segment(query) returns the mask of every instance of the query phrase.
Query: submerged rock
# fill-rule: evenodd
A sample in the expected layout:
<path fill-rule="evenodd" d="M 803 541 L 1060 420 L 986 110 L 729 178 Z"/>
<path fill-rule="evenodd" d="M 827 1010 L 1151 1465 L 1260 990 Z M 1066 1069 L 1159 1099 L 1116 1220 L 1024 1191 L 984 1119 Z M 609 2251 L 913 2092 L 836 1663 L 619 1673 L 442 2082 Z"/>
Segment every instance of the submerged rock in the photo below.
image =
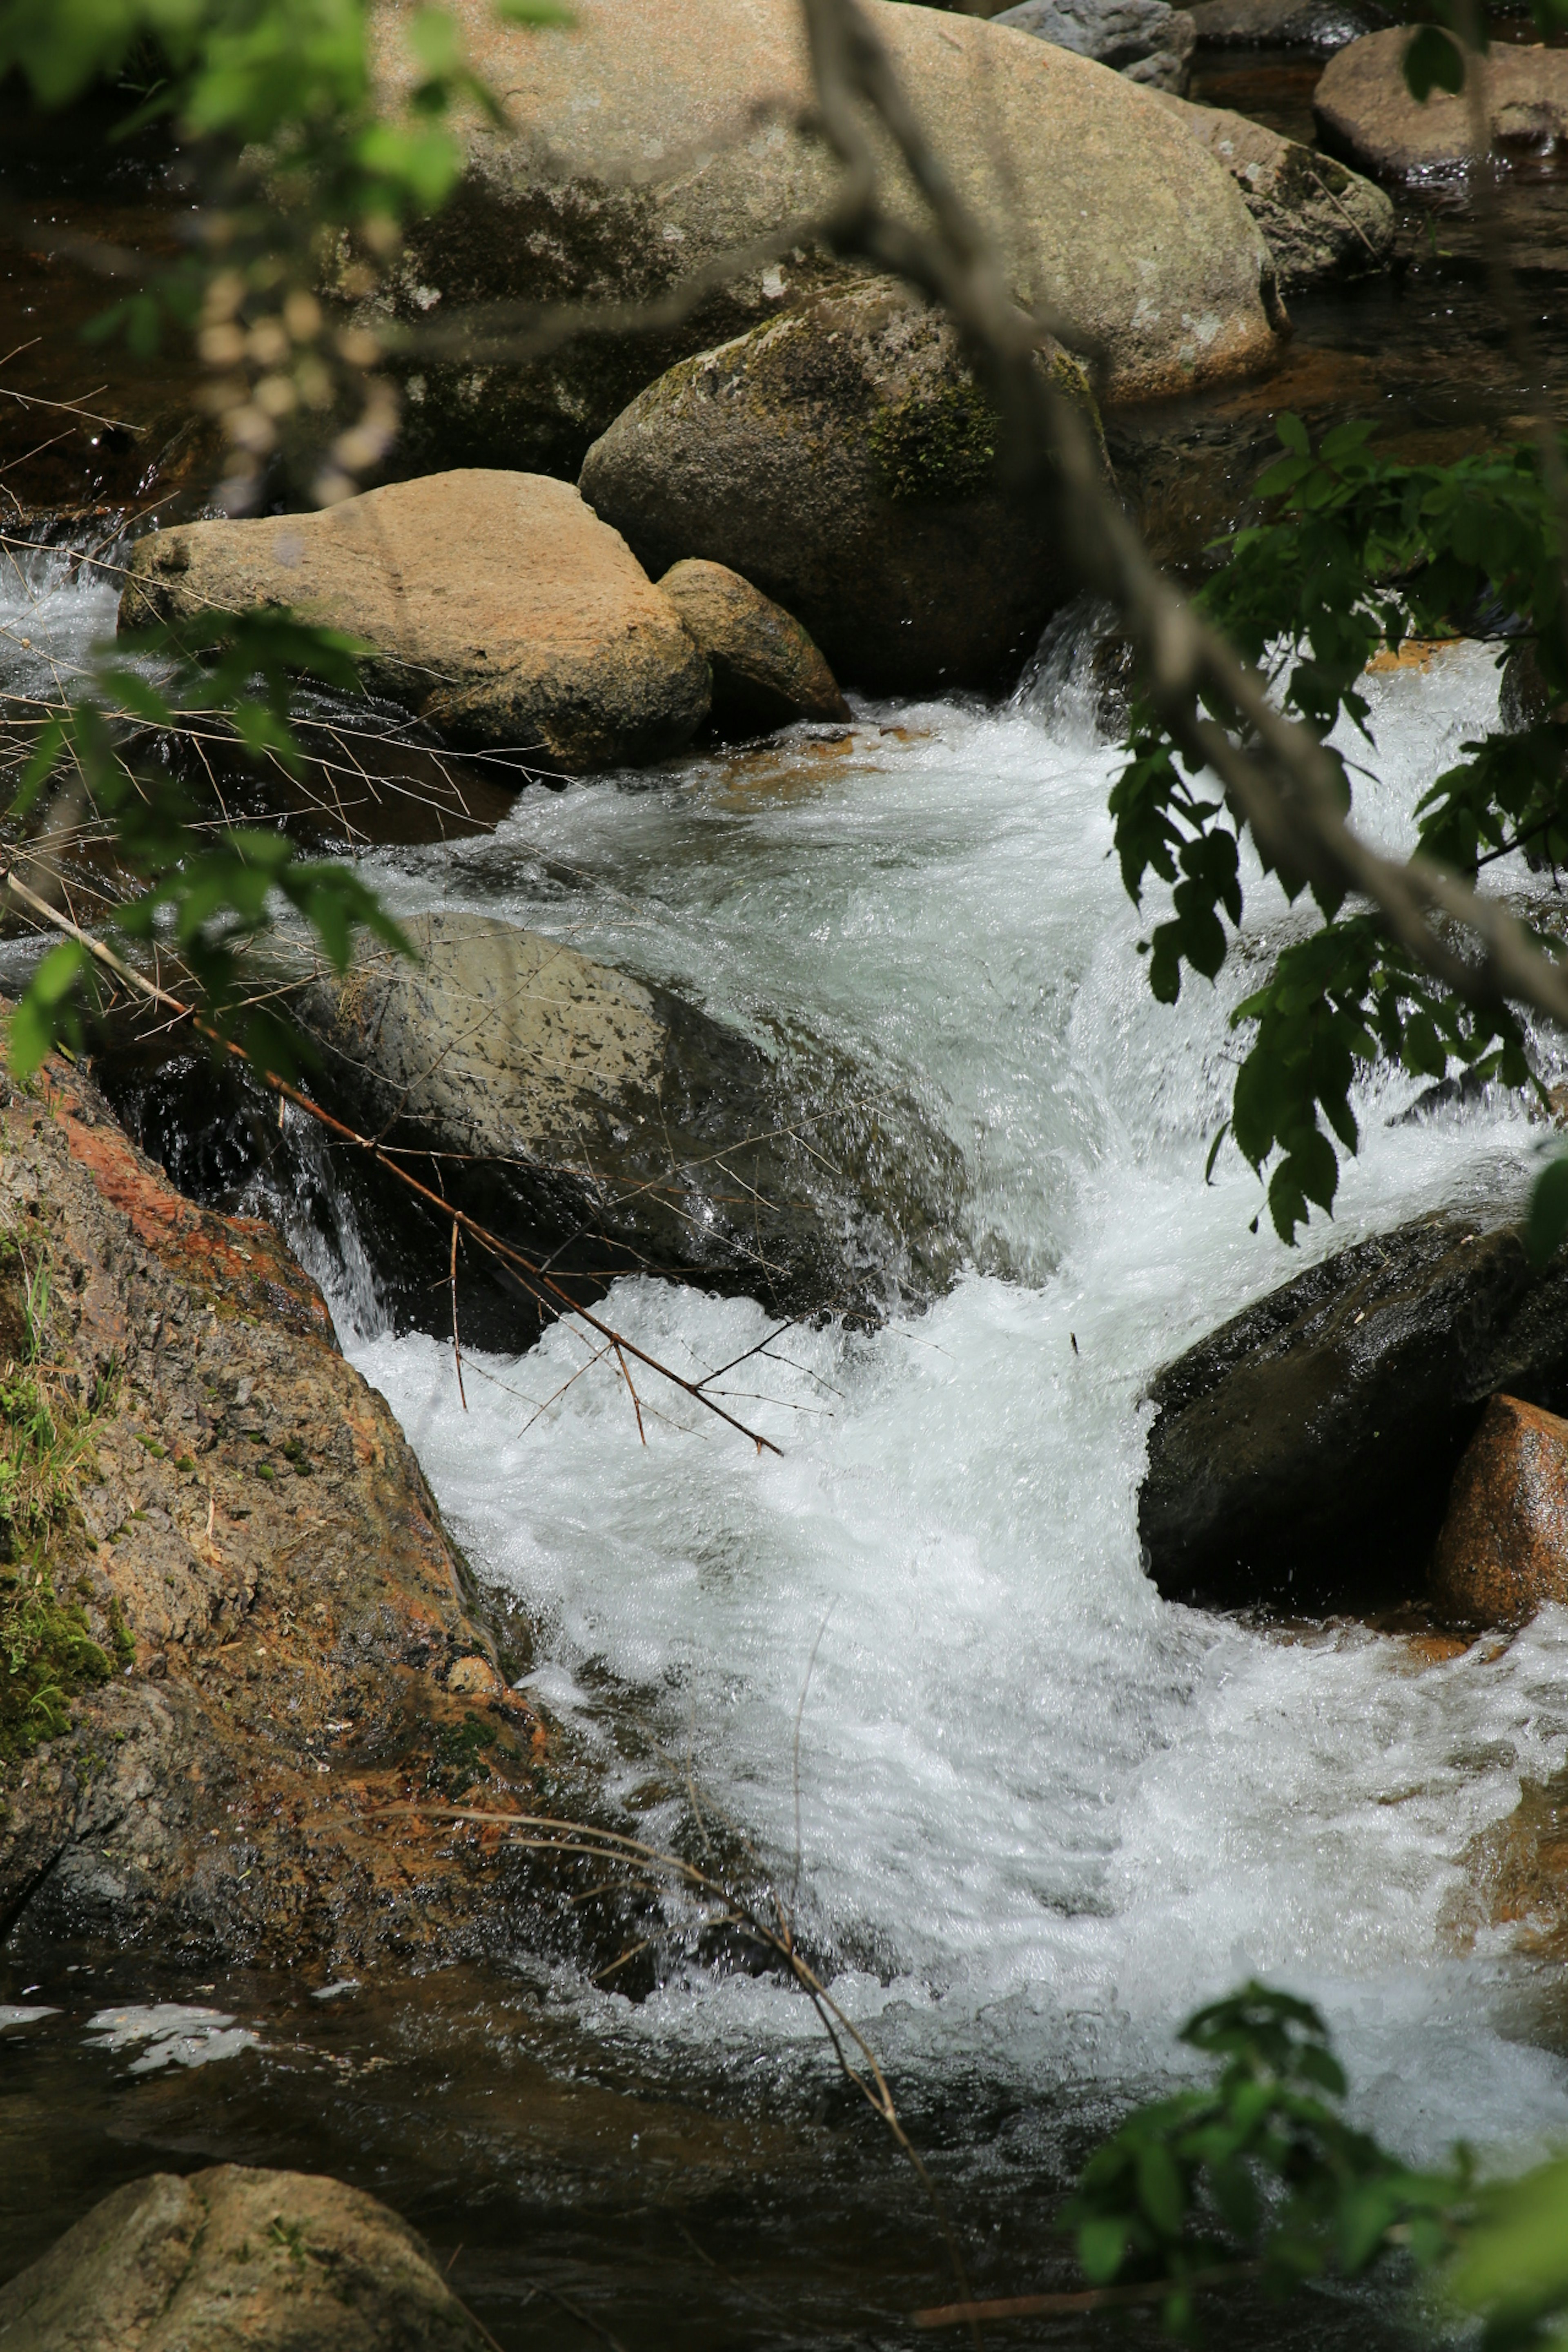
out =
<path fill-rule="evenodd" d="M 1508 1395 L 1493 1395 L 1456 1473 L 1434 1559 L 1431 1595 L 1436 1612 L 1447 1622 L 1468 1626 L 1513 1625 L 1521 1622 L 1545 1601 L 1568 1600 L 1568 1421 Z"/>
<path fill-rule="evenodd" d="M 1395 23 L 1394 16 L 1376 0 L 1196 0 L 1192 11 L 1198 38 L 1205 46 L 1221 47 L 1309 47 L 1327 56 L 1358 38 Z"/>
<path fill-rule="evenodd" d="M 389 1954 L 447 1960 L 516 1941 L 520 1902 L 534 1916 L 525 1864 L 389 1811 L 426 1789 L 447 1800 L 478 1783 L 515 1801 L 536 1802 L 546 1735 L 530 1706 L 509 1690 L 482 1702 L 444 1685 L 450 1663 L 499 1654 L 470 1577 L 389 1408 L 340 1354 L 323 1300 L 267 1223 L 201 1211 L 132 1146 L 87 1078 L 51 1063 L 35 1093 L 0 1086 L 0 1221 L 23 1255 L 0 1269 L 0 1351 L 22 1362 L 24 1266 L 52 1273 L 37 1388 L 64 1448 L 44 1486 L 41 1531 L 9 1499 L 0 1533 L 10 1557 L 41 1554 L 60 1608 L 74 1612 L 79 1670 L 66 1675 L 59 1706 L 0 1727 L 0 1919 L 19 1965 L 78 1933 L 155 1942 L 164 1961 L 342 1969 Z M 28 1691 L 28 1641 L 4 1697 Z M 14 1571 L 0 1569 L 0 1619 L 16 1601 Z M 27 1408 L 13 1389 L 6 1418 Z"/>
<path fill-rule="evenodd" d="M 504 128 L 468 128 L 467 170 L 453 201 L 410 228 L 386 298 L 395 316 L 425 329 L 495 301 L 647 302 L 752 240 L 792 230 L 782 253 L 721 286 L 677 325 L 638 335 L 584 334 L 550 356 L 513 366 L 458 356 L 409 360 L 404 438 L 418 464 L 515 463 L 574 477 L 587 448 L 640 389 L 678 360 L 722 342 L 845 278 L 810 233 L 837 199 L 838 166 L 809 125 L 815 97 L 797 0 L 731 0 L 718 38 L 694 37 L 691 11 L 675 0 L 577 0 L 569 28 L 505 26 L 485 0 L 459 0 L 456 11 L 474 68 L 505 100 Z M 1142 114 L 1128 84 L 1065 50 L 963 15 L 865 0 L 918 115 L 935 133 L 960 193 L 991 231 L 1019 299 L 1060 307 L 1105 356 L 1110 398 L 1152 398 L 1268 367 L 1279 349 L 1266 251 L 1225 174 L 1194 163 L 1174 131 Z M 406 47 L 407 11 L 383 0 L 373 15 L 383 100 L 393 108 L 427 71 Z M 905 221 L 924 220 L 923 201 L 880 141 L 884 201 Z"/>
<path fill-rule="evenodd" d="M 1020 0 L 990 20 L 1095 59 L 1144 86 L 1184 95 L 1197 34 L 1190 10 L 1170 5 L 1168 0 Z"/>
<path fill-rule="evenodd" d="M 1330 158 L 1231 110 L 1162 97 L 1160 100 L 1232 174 L 1273 256 L 1281 292 L 1286 296 L 1325 280 L 1337 280 L 1386 268 L 1394 257 L 1396 226 L 1393 204 L 1382 188 Z"/>
<path fill-rule="evenodd" d="M 856 1074 L 820 1053 L 805 1076 L 784 1073 L 754 1044 L 671 994 L 588 960 L 562 943 L 479 915 L 437 912 L 406 924 L 421 961 L 367 952 L 347 982 L 312 985 L 300 1009 L 327 1053 L 322 1088 L 334 1106 L 352 1104 L 397 1147 L 437 1150 L 448 1194 L 510 1239 L 546 1237 L 558 1273 L 679 1272 L 789 1312 L 879 1312 L 901 1287 L 927 1293 L 956 1270 L 948 1222 L 961 1171 L 957 1152 L 909 1106 L 873 1096 Z"/>
<path fill-rule="evenodd" d="M 1373 1607 L 1421 1592 L 1453 1475 L 1489 1397 L 1498 1389 L 1556 1410 L 1568 1402 L 1568 1264 L 1533 1270 L 1517 1227 L 1445 1212 L 1331 1256 L 1237 1317 L 1161 1372 L 1149 1391 L 1156 1408 L 1138 1516 L 1150 1575 L 1166 1598 L 1227 1607 Z"/>
<path fill-rule="evenodd" d="M 457 746 L 515 748 L 542 768 L 570 772 L 658 758 L 687 741 L 708 714 L 708 667 L 674 614 L 621 541 L 565 483 L 533 475 L 479 470 L 451 472 L 383 487 L 320 512 L 239 521 L 210 521 L 151 534 L 134 547 L 120 612 L 122 630 L 157 620 L 200 625 L 213 615 L 257 604 L 287 606 L 366 641 L 372 649 L 361 664 L 366 686 L 405 705 Z"/>
<path fill-rule="evenodd" d="M 1368 168 L 1386 176 L 1406 178 L 1455 175 L 1474 159 L 1469 96 L 1435 90 L 1422 102 L 1413 98 L 1404 79 L 1403 59 L 1413 31 L 1396 26 L 1355 41 L 1330 60 L 1313 95 L 1314 112 L 1321 138 Z M 1568 142 L 1568 51 L 1498 43 L 1488 56 L 1491 145 L 1501 153 L 1549 155 Z"/>
<path fill-rule="evenodd" d="M 1048 491 L 1024 497 L 1002 469 L 999 421 L 965 365 L 952 324 L 892 282 L 875 280 L 809 306 L 675 367 L 638 396 L 588 453 L 580 480 L 584 497 L 620 531 L 653 572 L 681 558 L 704 558 L 735 569 L 802 620 L 840 678 L 872 690 L 911 693 L 994 682 L 1032 652 L 1044 623 L 1072 587 Z M 1092 402 L 1079 365 L 1057 349 L 1040 363 L 1092 417 Z"/>
<path fill-rule="evenodd" d="M 826 660 L 803 625 L 733 571 L 710 562 L 686 559 L 665 572 L 658 584 L 709 664 L 712 680 L 712 721 L 722 731 L 758 732 L 801 719 L 848 721 L 852 715 Z"/>
<path fill-rule="evenodd" d="M 0 2289 L 0 2336 L 9 2352 L 479 2352 L 485 2338 L 439 2273 L 416 2233 L 377 2200 L 329 2178 L 224 2164 L 184 2177 L 158 2173 L 119 2188 L 62 2235 L 43 2257 Z"/>

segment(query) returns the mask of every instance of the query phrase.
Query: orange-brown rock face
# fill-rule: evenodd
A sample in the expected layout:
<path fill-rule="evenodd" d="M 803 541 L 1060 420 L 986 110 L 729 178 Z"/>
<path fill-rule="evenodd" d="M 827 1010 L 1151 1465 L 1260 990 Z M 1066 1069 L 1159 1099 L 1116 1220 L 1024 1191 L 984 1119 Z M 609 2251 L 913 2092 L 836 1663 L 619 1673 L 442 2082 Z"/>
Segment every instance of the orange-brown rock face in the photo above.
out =
<path fill-rule="evenodd" d="M 0 1930 L 26 1941 L 77 1932 L 154 1938 L 163 1955 L 343 1965 L 380 1950 L 443 1956 L 482 1948 L 506 1909 L 496 1832 L 395 1808 L 461 1803 L 471 1811 L 537 1801 L 544 1770 L 542 1727 L 495 1669 L 496 1644 L 416 1461 L 385 1402 L 341 1356 L 323 1299 L 267 1224 L 211 1215 L 186 1200 L 131 1145 L 88 1080 L 52 1064 L 32 1096 L 0 1082 L 0 1437 L 16 1461 L 25 1399 L 42 1400 L 71 1457 L 28 1521 L 12 1495 L 0 1608 L 42 1574 L 113 1664 L 112 1678 L 80 1692 L 39 1745 L 15 1738 L 0 1774 Z"/>
<path fill-rule="evenodd" d="M 1520 1623 L 1544 1601 L 1568 1598 L 1568 1421 L 1507 1395 L 1494 1395 L 1456 1474 L 1434 1560 L 1432 1596 L 1437 1614 L 1452 1622 L 1472 1625 Z"/>

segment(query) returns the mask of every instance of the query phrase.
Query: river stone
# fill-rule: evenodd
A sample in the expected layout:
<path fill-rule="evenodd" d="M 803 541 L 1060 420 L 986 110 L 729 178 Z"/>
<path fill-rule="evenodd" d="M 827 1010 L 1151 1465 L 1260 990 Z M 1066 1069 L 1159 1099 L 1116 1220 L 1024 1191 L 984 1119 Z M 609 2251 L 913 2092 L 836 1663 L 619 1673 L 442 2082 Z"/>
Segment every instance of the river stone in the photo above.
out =
<path fill-rule="evenodd" d="M 1403 60 L 1412 30 L 1397 26 L 1353 42 L 1331 59 L 1319 82 L 1312 103 L 1321 137 L 1380 174 L 1403 178 L 1451 175 L 1466 167 L 1473 153 L 1468 97 L 1434 90 L 1424 102 L 1413 98 L 1404 79 Z M 1568 51 L 1495 43 L 1487 59 L 1493 147 L 1504 153 L 1549 155 L 1568 142 Z"/>
<path fill-rule="evenodd" d="M 559 1271 L 678 1273 L 759 1297 L 782 1312 L 879 1311 L 897 1292 L 929 1293 L 956 1271 L 947 1227 L 959 1175 L 958 1153 L 908 1106 L 877 1097 L 858 1074 L 819 1049 L 798 1079 L 746 1038 L 665 991 L 590 961 L 567 946 L 489 917 L 439 911 L 405 924 L 420 962 L 368 950 L 347 981 L 312 983 L 300 1011 L 326 1052 L 324 1087 L 399 1146 L 439 1150 L 447 1192 L 505 1237 L 545 1235 Z"/>
<path fill-rule="evenodd" d="M 1160 102 L 1229 171 L 1270 247 L 1282 294 L 1384 268 L 1392 261 L 1395 240 L 1395 216 L 1390 197 L 1372 182 L 1319 152 L 1229 110 L 1202 106 L 1162 95 Z"/>
<path fill-rule="evenodd" d="M 1434 1610 L 1445 1622 L 1468 1627 L 1518 1624 L 1546 1602 L 1568 1600 L 1568 1421 L 1509 1395 L 1493 1395 L 1456 1473 L 1433 1563 L 1431 1595 Z"/>
<path fill-rule="evenodd" d="M 1171 6 L 1167 0 L 1021 0 L 990 20 L 1100 61 L 1144 86 L 1185 94 L 1196 34 L 1190 11 Z"/>
<path fill-rule="evenodd" d="M 731 566 L 801 619 L 841 679 L 879 692 L 923 693 L 934 688 L 992 684 L 1032 652 L 1045 621 L 1072 587 L 1048 493 L 1020 494 L 999 463 L 999 422 L 963 361 L 956 333 L 942 315 L 889 280 L 875 280 L 810 305 L 675 367 L 638 396 L 588 453 L 580 482 L 584 499 L 620 530 L 653 573 L 679 558 L 703 558 Z M 1079 365 L 1056 348 L 1041 363 L 1093 419 L 1092 402 Z"/>
<path fill-rule="evenodd" d="M 181 2178 L 162 2173 L 123 2185 L 62 2235 L 44 2256 L 0 2289 L 0 2336 L 8 2352 L 479 2352 L 484 2339 L 410 2228 L 377 2200 L 327 2177 L 224 2165 Z"/>
<path fill-rule="evenodd" d="M 1517 1226 L 1496 1222 L 1497 1212 L 1472 1217 L 1450 1212 L 1421 1219 L 1330 1257 L 1240 1314 L 1160 1372 L 1148 1392 L 1156 1408 L 1138 1513 L 1150 1576 L 1166 1598 L 1226 1607 L 1378 1606 L 1421 1592 L 1454 1470 L 1494 1390 L 1560 1411 L 1568 1402 L 1568 1262 L 1534 1271 Z"/>
<path fill-rule="evenodd" d="M 208 521 L 150 534 L 134 547 L 119 614 L 121 630 L 160 621 L 199 624 L 214 611 L 286 604 L 370 644 L 361 668 L 368 688 L 393 697 L 458 747 L 513 747 L 542 769 L 573 772 L 656 759 L 683 745 L 707 716 L 709 670 L 674 613 L 618 537 L 562 481 L 518 473 L 466 469 L 381 487 L 323 511 L 257 520 Z"/>
<path fill-rule="evenodd" d="M 1196 0 L 1191 11 L 1200 44 L 1215 47 L 1281 47 L 1310 48 L 1323 55 L 1331 54 L 1370 33 L 1392 26 L 1396 18 L 1376 0 Z"/>
<path fill-rule="evenodd" d="M 721 730 L 748 732 L 770 730 L 801 719 L 849 721 L 851 712 L 822 654 L 801 624 L 738 573 L 719 563 L 687 559 L 672 566 L 658 583 L 710 666 L 712 680 L 712 719 Z"/>
<path fill-rule="evenodd" d="M 384 299 L 410 329 L 439 327 L 454 311 L 510 300 L 648 302 L 751 241 L 800 224 L 779 252 L 703 299 L 679 321 L 640 335 L 584 334 L 551 355 L 508 365 L 433 352 L 407 359 L 405 445 L 416 464 L 516 463 L 574 478 L 588 446 L 642 387 L 679 359 L 711 347 L 844 278 L 808 232 L 837 199 L 839 169 L 806 122 L 815 105 L 798 0 L 728 0 L 720 37 L 697 39 L 684 0 L 575 0 L 569 28 L 508 27 L 486 0 L 458 0 L 454 10 L 474 67 L 504 99 L 506 128 L 468 127 L 467 173 L 452 201 L 410 229 Z M 963 196 L 993 235 L 1015 292 L 1026 306 L 1058 305 L 1105 357 L 1110 399 L 1157 397 L 1268 368 L 1277 356 L 1281 325 L 1267 251 L 1226 173 L 1194 163 L 1175 130 L 1147 116 L 1128 83 L 1068 51 L 966 16 L 870 0 L 865 7 Z M 373 22 L 382 99 L 395 105 L 424 74 L 402 39 L 407 11 L 380 0 Z M 878 133 L 887 202 L 900 219 L 924 221 L 923 203 Z"/>

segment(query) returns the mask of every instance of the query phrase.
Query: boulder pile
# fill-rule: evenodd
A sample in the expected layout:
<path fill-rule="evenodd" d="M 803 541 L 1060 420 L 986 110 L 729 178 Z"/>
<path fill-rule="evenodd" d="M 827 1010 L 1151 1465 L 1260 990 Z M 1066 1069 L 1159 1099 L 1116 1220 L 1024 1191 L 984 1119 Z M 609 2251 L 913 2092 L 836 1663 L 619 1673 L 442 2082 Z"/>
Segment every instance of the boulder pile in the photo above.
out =
<path fill-rule="evenodd" d="M 837 166 L 805 124 L 814 98 L 797 0 L 731 0 L 721 40 L 693 40 L 690 11 L 674 0 L 579 0 L 568 29 L 508 26 L 483 0 L 459 0 L 455 12 L 477 71 L 505 98 L 505 124 L 468 129 L 467 173 L 454 202 L 413 229 L 384 299 L 397 318 L 425 328 L 493 301 L 647 302 L 754 241 L 774 240 L 774 257 L 726 279 L 676 323 L 635 335 L 586 334 L 537 360 L 422 355 L 406 362 L 406 444 L 416 465 L 505 464 L 574 478 L 588 447 L 645 385 L 670 366 L 844 283 L 845 272 L 813 233 L 837 196 Z M 1062 47 L 964 15 L 868 0 L 866 6 L 961 193 L 992 234 L 1017 297 L 1066 313 L 1104 357 L 1112 400 L 1154 397 L 1244 375 L 1272 362 L 1281 326 L 1267 250 L 1226 172 L 1195 159 L 1177 130 L 1144 110 L 1133 85 Z M 381 99 L 395 110 L 426 71 L 406 42 L 407 11 L 386 0 L 373 13 Z M 889 207 L 906 222 L 923 219 L 923 202 L 879 134 L 873 134 Z"/>

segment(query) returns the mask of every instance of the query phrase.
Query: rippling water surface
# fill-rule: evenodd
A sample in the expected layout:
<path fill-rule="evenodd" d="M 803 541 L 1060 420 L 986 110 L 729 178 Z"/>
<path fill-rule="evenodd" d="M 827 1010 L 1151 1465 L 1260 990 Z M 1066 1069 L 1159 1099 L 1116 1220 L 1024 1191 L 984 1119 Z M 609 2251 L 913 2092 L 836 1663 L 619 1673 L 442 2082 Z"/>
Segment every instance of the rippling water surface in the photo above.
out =
<path fill-rule="evenodd" d="M 1500 2144 L 1568 2127 L 1568 2079 L 1556 2060 L 1518 2042 L 1509 1971 L 1487 1947 L 1461 1958 L 1451 1929 L 1467 1843 L 1565 1755 L 1567 1617 L 1549 1612 L 1507 1649 L 1423 1667 L 1404 1645 L 1354 1626 L 1288 1637 L 1163 1603 L 1141 1570 L 1134 1514 L 1153 1370 L 1300 1263 L 1251 1223 L 1261 1195 L 1233 1151 L 1202 1179 L 1237 1050 L 1226 1019 L 1261 950 L 1296 919 L 1259 884 L 1239 971 L 1165 1011 L 1149 997 L 1104 807 L 1116 757 L 1095 739 L 1071 660 L 1060 658 L 1005 713 L 940 705 L 866 711 L 854 739 L 526 796 L 493 841 L 380 862 L 395 902 L 489 908 L 682 987 L 730 1019 L 800 1021 L 913 1090 L 965 1155 L 970 1271 L 931 1311 L 876 1331 L 790 1328 L 720 1384 L 733 1407 L 784 1449 L 767 1458 L 654 1388 L 645 1449 L 620 1381 L 601 1365 L 555 1400 L 586 1351 L 567 1330 L 525 1359 L 480 1358 L 461 1409 L 447 1349 L 419 1335 L 395 1339 L 339 1291 L 355 1360 L 392 1402 L 464 1539 L 546 1626 L 542 1693 L 592 1733 L 607 1673 L 716 1803 L 793 1876 L 797 1796 L 802 1908 L 839 1966 L 838 1990 L 907 2070 L 963 2068 L 1013 2082 L 1140 2072 L 1190 2004 L 1256 1969 L 1315 1993 L 1342 2032 L 1369 2118 L 1415 2150 L 1458 2130 Z M 1521 1181 L 1534 1134 L 1510 1105 L 1391 1129 L 1413 1087 L 1384 1081 L 1363 1095 L 1364 1144 L 1318 1254 L 1429 1205 Z M 1468 647 L 1374 681 L 1377 750 L 1360 795 L 1364 819 L 1396 842 L 1401 812 L 1496 702 L 1491 656 Z M 720 2056 L 815 2032 L 804 2005 L 774 1985 L 691 1974 L 641 2006 L 584 1993 L 595 2031 Z M 635 1280 L 612 1294 L 615 1319 L 677 1367 L 710 1369 L 763 1342 L 772 1328 L 753 1305 Z"/>

